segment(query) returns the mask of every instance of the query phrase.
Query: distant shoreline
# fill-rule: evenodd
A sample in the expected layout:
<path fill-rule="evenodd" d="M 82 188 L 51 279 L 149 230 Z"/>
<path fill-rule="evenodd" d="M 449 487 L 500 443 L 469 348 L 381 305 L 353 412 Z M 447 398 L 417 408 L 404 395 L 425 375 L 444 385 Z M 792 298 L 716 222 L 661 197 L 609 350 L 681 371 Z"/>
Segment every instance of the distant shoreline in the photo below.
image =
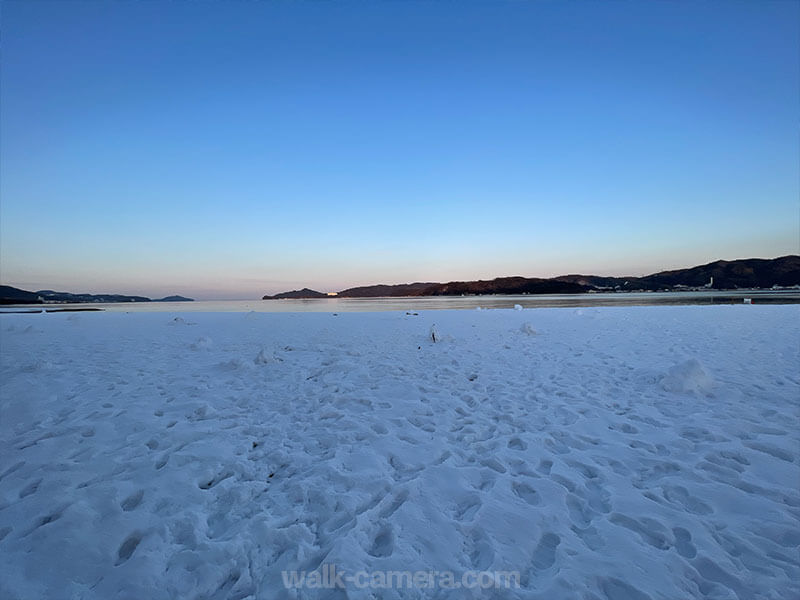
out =
<path fill-rule="evenodd" d="M 0 285 L 0 305 L 52 305 L 75 304 L 92 304 L 122 302 L 133 303 L 168 302 L 190 302 L 194 299 L 177 295 L 169 296 L 163 298 L 153 299 L 143 296 L 136 296 L 117 294 L 94 294 L 62 292 L 47 290 L 32 292 L 10 286 Z"/>
<path fill-rule="evenodd" d="M 690 268 L 661 272 L 641 277 L 617 277 L 573 274 L 549 278 L 534 278 L 517 276 L 496 278 L 491 280 L 453 281 L 447 283 L 419 282 L 404 284 L 381 284 L 349 288 L 338 292 L 325 293 L 307 288 L 263 296 L 261 300 L 292 299 L 322 299 L 330 297 L 344 298 L 391 298 L 482 295 L 502 294 L 507 295 L 574 294 L 609 292 L 652 292 L 767 289 L 800 287 L 800 255 L 789 255 L 772 259 L 743 259 L 731 261 L 721 260 Z"/>
<path fill-rule="evenodd" d="M 524 309 L 553 308 L 587 308 L 639 306 L 646 307 L 733 305 L 753 304 L 758 305 L 800 304 L 800 289 L 778 290 L 768 289 L 729 290 L 710 290 L 698 292 L 685 291 L 663 292 L 613 292 L 580 294 L 510 295 L 490 295 L 411 297 L 291 299 L 281 302 L 265 302 L 258 300 L 197 301 L 178 305 L 167 303 L 116 303 L 89 306 L 77 305 L 44 309 L 40 306 L 22 305 L 0 307 L 0 313 L 25 312 L 29 313 L 79 311 L 103 311 L 107 313 L 155 313 L 159 314 L 200 313 L 303 313 L 312 312 L 334 314 L 364 312 L 411 312 L 447 310 L 477 310 L 512 309 L 518 306 Z"/>

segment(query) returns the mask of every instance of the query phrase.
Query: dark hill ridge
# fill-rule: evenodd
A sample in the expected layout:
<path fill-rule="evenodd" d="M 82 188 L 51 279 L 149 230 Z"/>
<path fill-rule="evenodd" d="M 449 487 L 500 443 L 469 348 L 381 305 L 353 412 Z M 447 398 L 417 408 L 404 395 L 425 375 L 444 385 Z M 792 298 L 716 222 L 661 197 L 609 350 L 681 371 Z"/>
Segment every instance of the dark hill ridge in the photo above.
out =
<path fill-rule="evenodd" d="M 589 291 L 590 287 L 573 283 L 544 279 L 517 277 L 508 277 L 485 281 L 435 283 L 420 283 L 389 285 L 383 284 L 351 288 L 339 292 L 335 297 L 346 298 L 409 297 L 492 294 L 524 294 L 579 293 Z M 325 298 L 330 296 L 304 287 L 304 290 L 287 292 L 271 296 L 263 296 L 263 300 L 291 298 L 296 299 Z"/>
<path fill-rule="evenodd" d="M 577 283 L 563 282 L 550 279 L 515 277 L 495 278 L 491 281 L 451 282 L 437 286 L 432 295 L 497 294 L 560 294 L 581 293 L 589 291 L 591 288 Z"/>
<path fill-rule="evenodd" d="M 48 290 L 40 290 L 35 293 L 46 302 L 71 303 L 87 303 L 100 302 L 105 303 L 128 302 L 150 302 L 152 299 L 141 296 L 131 296 L 115 294 L 78 294 Z"/>
<path fill-rule="evenodd" d="M 713 277 L 713 289 L 758 288 L 769 288 L 775 286 L 791 286 L 800 284 L 800 256 L 791 255 L 773 259 L 748 259 L 732 261 L 721 260 L 688 269 L 662 272 L 642 278 L 645 283 L 653 283 L 669 286 L 681 285 L 694 286 L 703 286 Z"/>
<path fill-rule="evenodd" d="M 41 303 L 41 298 L 35 293 L 4 285 L 0 285 L 0 304 L 32 304 Z"/>
<path fill-rule="evenodd" d="M 578 293 L 588 291 L 588 287 L 572 283 L 544 279 L 517 277 L 505 277 L 486 281 L 456 281 L 445 283 L 419 283 L 395 285 L 381 285 L 351 288 L 338 293 L 338 297 L 405 297 L 477 294 L 523 294 L 530 293 L 534 294 L 551 293 Z"/>
<path fill-rule="evenodd" d="M 178 295 L 168 296 L 163 298 L 157 299 L 152 299 L 153 302 L 188 302 L 195 301 L 191 298 L 189 298 Z"/>
<path fill-rule="evenodd" d="M 346 289 L 338 293 L 338 297 L 352 298 L 500 294 L 568 294 L 607 290 L 635 291 L 640 290 L 678 290 L 686 288 L 702 288 L 721 289 L 786 287 L 800 285 L 800 255 L 790 255 L 773 259 L 745 259 L 730 261 L 721 260 L 695 267 L 661 272 L 641 277 L 610 277 L 590 275 L 565 275 L 549 279 L 516 277 L 506 277 L 489 280 L 441 283 L 426 283 L 420 282 L 408 284 L 363 286 Z M 326 293 L 306 289 L 265 297 L 262 299 L 327 297 Z"/>
<path fill-rule="evenodd" d="M 272 296 L 265 296 L 261 299 L 267 300 L 268 299 L 301 299 L 324 298 L 328 298 L 327 294 L 315 291 L 308 288 L 304 288 L 301 290 L 296 290 L 285 292 Z"/>
<path fill-rule="evenodd" d="M 417 282 L 409 284 L 389 285 L 383 284 L 350 288 L 338 293 L 339 297 L 354 297 L 358 298 L 369 297 L 400 297 L 428 295 L 425 291 L 440 284 L 429 282 L 427 283 Z"/>
<path fill-rule="evenodd" d="M 161 299 L 153 300 L 147 297 L 112 294 L 75 294 L 67 292 L 59 292 L 51 290 L 41 290 L 34 293 L 9 286 L 1 285 L 0 290 L 0 304 L 31 304 L 54 303 L 111 303 L 134 302 L 155 302 L 192 301 L 192 299 L 180 296 L 169 296 Z"/>
<path fill-rule="evenodd" d="M 768 288 L 775 286 L 789 287 L 800 284 L 800 256 L 789 255 L 773 259 L 745 259 L 730 261 L 721 260 L 687 269 L 664 271 L 642 277 L 604 277 L 589 275 L 567 275 L 554 278 L 560 281 L 568 281 L 590 286 L 600 289 L 642 290 L 679 289 L 683 287 L 703 287 L 714 281 L 709 287 L 713 289 Z"/>

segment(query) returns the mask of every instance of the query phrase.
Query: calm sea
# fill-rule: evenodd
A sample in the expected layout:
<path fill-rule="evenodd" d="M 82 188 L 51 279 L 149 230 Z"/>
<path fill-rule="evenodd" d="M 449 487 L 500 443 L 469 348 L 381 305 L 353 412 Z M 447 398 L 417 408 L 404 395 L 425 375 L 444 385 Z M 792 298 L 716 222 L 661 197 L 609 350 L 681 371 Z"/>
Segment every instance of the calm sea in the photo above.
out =
<path fill-rule="evenodd" d="M 93 308 L 117 312 L 349 312 L 410 311 L 448 309 L 508 309 L 520 304 L 523 308 L 664 305 L 743 304 L 748 297 L 753 304 L 800 303 L 800 290 L 762 290 L 758 291 L 725 291 L 579 294 L 575 295 L 508 295 L 406 298 L 369 298 L 359 299 L 337 298 L 299 300 L 206 301 L 180 302 L 63 304 L 45 305 L 46 310 L 81 309 Z M 42 310 L 41 306 L 8 306 L 0 308 L 0 312 Z"/>

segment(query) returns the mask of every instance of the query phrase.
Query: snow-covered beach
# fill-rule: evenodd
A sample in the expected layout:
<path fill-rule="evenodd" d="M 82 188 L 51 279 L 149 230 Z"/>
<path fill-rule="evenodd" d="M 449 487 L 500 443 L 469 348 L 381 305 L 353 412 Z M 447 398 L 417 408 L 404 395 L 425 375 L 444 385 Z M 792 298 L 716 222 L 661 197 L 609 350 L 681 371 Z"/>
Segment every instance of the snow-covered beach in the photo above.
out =
<path fill-rule="evenodd" d="M 792 598 L 800 596 L 800 425 L 800 307 L 755 305 L 359 313 L 148 313 L 0 314 L 0 598 L 149 598 L 579 598 L 585 600 Z M 518 586 L 380 585 L 380 572 L 451 572 L 459 583 L 463 574 L 519 573 Z M 286 572 L 328 572 L 332 565 L 342 573 L 368 575 L 347 585 L 286 587 Z"/>

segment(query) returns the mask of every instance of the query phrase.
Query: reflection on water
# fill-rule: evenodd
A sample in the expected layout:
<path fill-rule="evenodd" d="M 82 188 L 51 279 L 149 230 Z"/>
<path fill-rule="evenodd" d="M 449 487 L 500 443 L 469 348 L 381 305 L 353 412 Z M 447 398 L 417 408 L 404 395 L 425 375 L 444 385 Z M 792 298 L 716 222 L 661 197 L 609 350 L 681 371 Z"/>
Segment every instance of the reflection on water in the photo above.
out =
<path fill-rule="evenodd" d="M 751 298 L 753 304 L 778 303 L 800 303 L 800 290 L 765 290 L 761 291 L 712 291 L 690 292 L 618 293 L 532 295 L 448 296 L 408 298 L 334 298 L 299 300 L 212 301 L 88 304 L 3 307 L 0 311 L 33 311 L 67 309 L 101 309 L 117 312 L 360 312 L 453 309 L 487 309 L 512 308 L 517 304 L 524 308 L 658 305 L 741 304 L 745 298 Z"/>

